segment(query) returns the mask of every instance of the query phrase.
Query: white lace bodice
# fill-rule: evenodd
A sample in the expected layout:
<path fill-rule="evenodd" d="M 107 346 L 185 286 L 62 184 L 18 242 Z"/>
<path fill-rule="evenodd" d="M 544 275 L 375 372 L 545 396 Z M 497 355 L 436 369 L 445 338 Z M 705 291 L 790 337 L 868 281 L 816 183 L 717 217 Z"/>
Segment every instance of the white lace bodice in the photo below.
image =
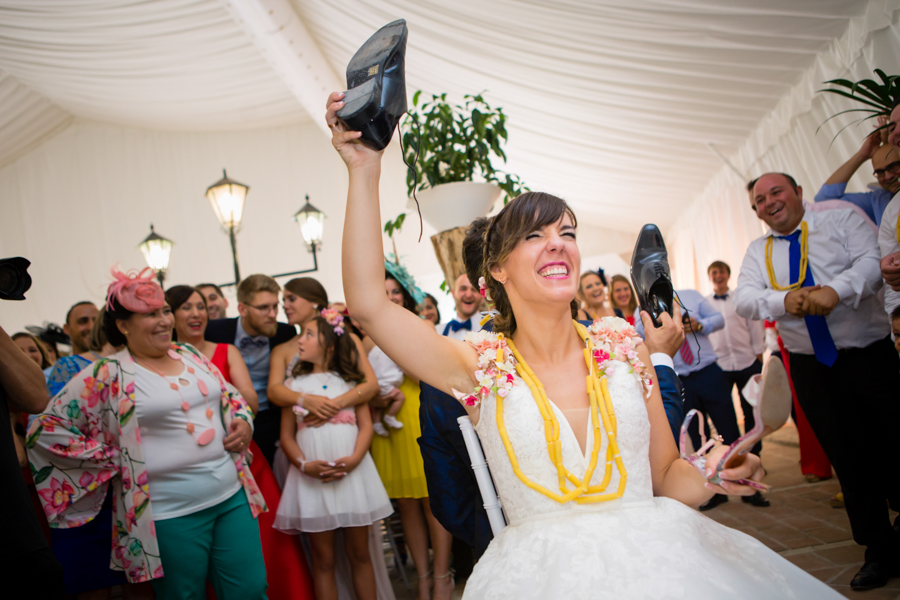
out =
<path fill-rule="evenodd" d="M 492 394 L 482 401 L 479 420 L 476 427 L 502 505 L 508 521 L 513 524 L 546 514 L 580 510 L 593 511 L 620 508 L 622 504 L 652 501 L 652 485 L 649 461 L 650 428 L 641 382 L 624 361 L 607 368 L 607 381 L 617 421 L 617 434 L 619 449 L 628 477 L 623 499 L 606 502 L 578 505 L 573 501 L 561 504 L 526 486 L 514 472 L 497 427 L 496 395 Z M 548 455 L 543 419 L 529 387 L 517 376 L 512 388 L 503 400 L 503 418 L 505 427 L 522 472 L 533 482 L 555 492 L 559 492 L 557 472 Z M 594 441 L 592 428 L 589 421 L 585 456 L 561 409 L 552 405 L 559 424 L 563 462 L 576 478 L 582 478 L 588 465 Z M 591 480 L 592 486 L 601 484 L 604 476 L 607 439 L 604 433 L 598 462 Z M 619 471 L 612 467 L 613 473 L 606 491 L 615 491 L 619 482 Z"/>

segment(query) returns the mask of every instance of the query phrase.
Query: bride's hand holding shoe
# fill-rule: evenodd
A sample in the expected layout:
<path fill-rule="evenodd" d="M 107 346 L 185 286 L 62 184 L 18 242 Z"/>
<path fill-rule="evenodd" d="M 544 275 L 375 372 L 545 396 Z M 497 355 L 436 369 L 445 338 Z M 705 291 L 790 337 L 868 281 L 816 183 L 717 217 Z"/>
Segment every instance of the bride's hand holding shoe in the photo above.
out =
<path fill-rule="evenodd" d="M 730 495 L 751 496 L 758 492 L 757 488 L 742 484 L 737 481 L 745 480 L 760 482 L 765 474 L 760 458 L 754 454 L 749 453 L 734 459 L 729 467 L 719 472 L 720 484 L 715 484 L 707 482 L 705 487 L 715 493 Z M 714 448 L 708 453 L 705 471 L 707 479 L 715 475 L 715 467 L 728 451 L 730 446 L 721 445 Z"/>
<path fill-rule="evenodd" d="M 344 92 L 333 92 L 328 98 L 326 105 L 326 122 L 332 134 L 332 143 L 351 173 L 355 168 L 363 168 L 367 166 L 379 167 L 383 151 L 375 151 L 356 141 L 361 137 L 362 133 L 357 131 L 348 130 L 344 123 L 338 118 L 337 113 L 343 106 Z"/>

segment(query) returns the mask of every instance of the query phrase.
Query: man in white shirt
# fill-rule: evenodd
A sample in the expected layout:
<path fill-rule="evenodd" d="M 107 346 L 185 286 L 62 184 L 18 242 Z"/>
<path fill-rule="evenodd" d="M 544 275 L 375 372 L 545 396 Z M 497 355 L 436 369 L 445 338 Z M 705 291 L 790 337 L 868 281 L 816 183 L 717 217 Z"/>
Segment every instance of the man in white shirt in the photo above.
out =
<path fill-rule="evenodd" d="M 734 297 L 728 285 L 731 274 L 730 266 L 722 261 L 715 261 L 708 268 L 708 276 L 714 287 L 714 293 L 706 297 L 715 309 L 723 315 L 725 322 L 724 329 L 709 334 L 709 339 L 718 358 L 717 362 L 729 384 L 729 390 L 736 384 L 744 416 L 744 428 L 747 432 L 755 427 L 755 421 L 753 410 L 744 397 L 742 390 L 751 377 L 762 372 L 762 355 L 765 350 L 764 322 L 760 320 L 751 320 L 736 314 L 734 306 Z M 763 444 L 759 441 L 750 451 L 759 455 Z"/>
<path fill-rule="evenodd" d="M 758 217 L 768 225 L 771 232 L 752 242 L 744 258 L 734 299 L 736 312 L 745 318 L 774 320 L 790 355 L 791 373 L 798 401 L 839 477 L 855 541 L 867 547 L 864 565 L 850 583 L 854 591 L 884 586 L 889 577 L 900 575 L 900 537 L 891 524 L 887 507 L 900 508 L 900 465 L 897 460 L 897 432 L 900 427 L 900 404 L 896 401 L 900 384 L 900 359 L 890 340 L 887 315 L 877 293 L 881 286 L 880 254 L 873 231 L 860 216 L 851 210 L 805 211 L 802 201 L 802 190 L 788 174 L 769 173 L 757 179 L 751 203 Z"/>
<path fill-rule="evenodd" d="M 894 292 L 900 292 L 900 251 L 894 251 L 883 256 L 881 263 L 881 270 L 886 283 L 892 288 Z M 887 129 L 888 133 L 888 143 L 894 146 L 900 146 L 900 96 L 895 99 L 893 110 L 890 115 Z M 892 220 L 885 214 L 882 219 L 882 223 Z M 896 213 L 894 213 L 893 224 L 888 226 L 896 227 Z"/>
<path fill-rule="evenodd" d="M 900 239 L 898 239 L 898 218 L 900 218 L 900 194 L 896 194 L 885 209 L 878 235 L 878 242 L 882 258 L 886 258 L 896 253 L 900 253 Z M 900 290 L 896 290 L 889 285 L 886 285 L 884 299 L 886 313 L 890 315 L 900 304 Z"/>
<path fill-rule="evenodd" d="M 448 322 L 436 325 L 436 329 L 439 334 L 463 341 L 466 334 L 472 331 L 476 332 L 480 330 L 480 320 L 479 309 L 482 300 L 479 289 L 473 285 L 466 274 L 462 274 L 456 279 L 451 294 L 456 304 L 456 317 Z"/>

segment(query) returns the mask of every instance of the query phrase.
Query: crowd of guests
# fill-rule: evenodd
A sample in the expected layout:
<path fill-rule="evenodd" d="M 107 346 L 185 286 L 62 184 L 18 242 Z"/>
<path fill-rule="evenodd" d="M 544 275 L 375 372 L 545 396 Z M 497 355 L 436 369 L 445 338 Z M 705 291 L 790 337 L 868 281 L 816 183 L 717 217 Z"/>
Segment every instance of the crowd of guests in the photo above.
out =
<path fill-rule="evenodd" d="M 78 301 L 66 314 L 63 330 L 72 342 L 69 355 L 27 333 L 0 334 L 2 409 L 9 412 L 11 441 L 29 493 L 30 516 L 22 515 L 22 540 L 40 531 L 19 567 L 24 574 L 40 566 L 48 598 L 60 587 L 74 598 L 108 598 L 112 587 L 121 585 L 124 598 L 336 598 L 349 589 L 361 600 L 392 597 L 375 525 L 397 511 L 403 531 L 404 549 L 415 565 L 418 598 L 449 599 L 456 573 L 464 575 L 491 538 L 484 519 L 460 522 L 449 507 L 454 483 L 443 478 L 441 436 L 435 415 L 438 391 L 406 374 L 358 327 L 344 303 L 330 302 L 326 289 L 313 278 L 292 279 L 283 287 L 267 275 L 251 275 L 237 285 L 237 317 L 227 318 L 229 302 L 215 284 L 161 288 L 146 274 L 114 272 L 104 306 Z M 733 291 L 731 266 L 717 259 L 706 270 L 714 293 L 676 290 L 687 338 L 656 366 L 672 366 L 684 390 L 679 415 L 696 408 L 703 417 L 688 430 L 695 449 L 712 425 L 726 445 L 755 427 L 754 410 L 743 394 L 748 381 L 762 371 L 766 352 L 783 361 L 790 377 L 804 474 L 810 483 L 838 476 L 855 541 L 866 547 L 866 564 L 853 580 L 855 590 L 884 585 L 900 558 L 900 539 L 887 509 L 900 509 L 892 430 L 900 423 L 895 391 L 900 387 L 900 337 L 900 280 L 898 107 L 883 135 L 876 133 L 823 185 L 812 204 L 803 201 L 803 188 L 787 173 L 767 173 L 747 184 L 751 208 L 771 231 L 750 244 Z M 402 264 L 385 260 L 384 291 L 391 301 L 433 323 L 436 334 L 461 339 L 490 322 L 482 283 L 463 273 L 451 284 L 455 315 L 442 321 L 436 297 L 422 292 Z M 644 334 L 634 288 L 623 274 L 608 278 L 602 269 L 582 273 L 573 317 L 581 321 L 622 317 Z M 845 194 L 846 181 L 869 159 L 880 188 L 861 194 Z M 759 492 L 742 500 L 763 509 L 771 502 Z M 729 498 L 718 494 L 700 510 L 711 510 Z M 470 237 L 487 227 L 484 218 L 472 224 Z M 47 391 L 33 389 L 40 371 Z M 287 323 L 276 320 L 282 306 Z"/>
<path fill-rule="evenodd" d="M 449 598 L 454 585 L 450 564 L 452 538 L 431 513 L 418 438 L 419 388 L 356 327 L 342 303 L 330 303 L 325 288 L 313 278 L 297 278 L 280 287 L 272 277 L 252 274 L 237 285 L 237 317 L 227 318 L 228 300 L 217 285 L 173 286 L 164 292 L 149 276 L 115 272 L 104 307 L 79 301 L 67 312 L 64 329 L 71 341 L 71 352 L 51 362 L 47 344 L 29 333 L 14 334 L 12 344 L 44 372 L 50 403 L 41 414 L 10 413 L 18 461 L 31 490 L 33 505 L 47 541 L 62 568 L 64 592 L 74 598 L 108 598 L 114 585 L 128 598 L 331 598 L 350 589 L 358 599 L 393 597 L 380 552 L 380 532 L 371 527 L 397 510 L 403 531 L 404 551 L 416 565 L 418 598 Z M 438 312 L 435 297 L 422 294 L 404 268 L 386 261 L 385 291 L 394 302 L 416 313 Z M 373 413 L 392 427 L 373 441 Z M 308 539 L 307 552 L 299 541 L 298 532 Z M 281 306 L 288 323 L 276 321 Z M 343 574 L 339 552 L 350 568 Z M 482 302 L 476 291 L 473 313 Z"/>

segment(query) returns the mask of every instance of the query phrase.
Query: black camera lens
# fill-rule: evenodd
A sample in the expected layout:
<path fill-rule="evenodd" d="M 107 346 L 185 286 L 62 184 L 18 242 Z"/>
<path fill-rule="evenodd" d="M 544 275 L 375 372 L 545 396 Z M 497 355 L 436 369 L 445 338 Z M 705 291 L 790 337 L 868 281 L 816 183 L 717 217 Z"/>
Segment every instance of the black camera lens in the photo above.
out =
<path fill-rule="evenodd" d="M 24 294 L 31 286 L 32 280 L 27 270 L 31 263 L 27 259 L 20 257 L 0 259 L 0 299 L 9 300 L 25 300 Z"/>

